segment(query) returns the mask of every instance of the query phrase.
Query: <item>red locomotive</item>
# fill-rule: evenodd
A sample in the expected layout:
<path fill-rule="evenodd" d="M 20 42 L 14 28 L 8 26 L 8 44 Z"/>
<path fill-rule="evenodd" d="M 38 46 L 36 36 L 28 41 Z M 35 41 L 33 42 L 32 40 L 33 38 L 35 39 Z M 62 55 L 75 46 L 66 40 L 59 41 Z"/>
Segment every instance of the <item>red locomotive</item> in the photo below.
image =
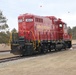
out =
<path fill-rule="evenodd" d="M 13 34 L 12 38 L 11 49 L 11 53 L 20 55 L 30 55 L 34 52 L 38 52 L 47 53 L 47 52 L 53 50 L 51 49 L 58 50 L 69 48 L 72 46 L 71 41 L 71 35 L 69 35 L 67 31 L 67 27 L 66 23 L 61 20 L 62 19 L 57 19 L 56 17 L 52 16 L 39 16 L 26 13 L 27 14 L 20 15 L 18 18 L 18 39 L 15 39 L 15 37 Z"/>

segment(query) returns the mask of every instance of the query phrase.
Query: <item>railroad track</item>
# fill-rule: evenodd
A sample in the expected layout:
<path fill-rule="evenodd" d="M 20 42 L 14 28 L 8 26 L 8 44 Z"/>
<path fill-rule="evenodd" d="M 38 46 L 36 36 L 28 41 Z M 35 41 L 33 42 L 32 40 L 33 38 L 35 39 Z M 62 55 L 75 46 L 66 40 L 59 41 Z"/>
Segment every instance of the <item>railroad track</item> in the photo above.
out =
<path fill-rule="evenodd" d="M 12 57 L 4 58 L 0 59 L 0 63 L 11 61 L 21 59 L 23 57 L 18 56 L 14 56 Z"/>
<path fill-rule="evenodd" d="M 0 53 L 3 52 L 10 52 L 10 50 L 1 50 Z"/>

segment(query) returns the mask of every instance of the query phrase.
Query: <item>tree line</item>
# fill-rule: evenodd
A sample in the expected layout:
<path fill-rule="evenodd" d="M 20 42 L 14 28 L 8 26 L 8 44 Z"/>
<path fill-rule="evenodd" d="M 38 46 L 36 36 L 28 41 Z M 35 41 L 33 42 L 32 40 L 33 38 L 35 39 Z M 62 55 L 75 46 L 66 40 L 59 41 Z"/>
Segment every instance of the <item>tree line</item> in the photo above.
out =
<path fill-rule="evenodd" d="M 9 27 L 7 23 L 7 19 L 3 14 L 1 10 L 0 13 L 0 43 L 5 43 L 5 44 L 10 42 L 10 37 L 11 33 L 17 32 L 18 31 L 14 28 L 10 31 L 9 32 Z"/>
<path fill-rule="evenodd" d="M 3 15 L 2 11 L 0 11 L 0 43 L 9 43 L 10 41 L 10 34 L 18 31 L 14 28 L 10 31 L 9 30 L 9 26 L 8 26 L 6 17 Z M 76 39 L 76 26 L 72 28 L 68 27 L 68 33 L 72 35 L 72 39 Z"/>
<path fill-rule="evenodd" d="M 75 39 L 76 41 L 76 26 L 72 27 L 74 28 L 68 27 L 68 33 L 72 35 L 72 39 Z"/>

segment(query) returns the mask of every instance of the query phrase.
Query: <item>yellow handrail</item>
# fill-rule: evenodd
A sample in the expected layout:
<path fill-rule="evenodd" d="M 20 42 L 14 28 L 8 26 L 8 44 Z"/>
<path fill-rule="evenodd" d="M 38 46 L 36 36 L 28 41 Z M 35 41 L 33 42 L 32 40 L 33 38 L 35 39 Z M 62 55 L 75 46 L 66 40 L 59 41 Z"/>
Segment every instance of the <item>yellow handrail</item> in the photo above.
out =
<path fill-rule="evenodd" d="M 10 34 L 9 42 L 9 46 L 11 46 L 12 36 L 12 31 Z"/>
<path fill-rule="evenodd" d="M 36 48 L 36 39 L 34 33 L 31 31 L 33 35 L 34 39 L 33 41 L 34 51 Z"/>

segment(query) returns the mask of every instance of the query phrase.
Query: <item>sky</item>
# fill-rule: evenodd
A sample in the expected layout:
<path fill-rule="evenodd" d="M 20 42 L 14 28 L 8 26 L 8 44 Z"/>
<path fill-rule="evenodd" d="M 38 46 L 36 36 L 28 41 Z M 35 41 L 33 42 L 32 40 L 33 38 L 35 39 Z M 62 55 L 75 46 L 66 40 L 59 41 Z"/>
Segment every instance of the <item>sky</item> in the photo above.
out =
<path fill-rule="evenodd" d="M 29 13 L 42 16 L 54 16 L 58 18 L 60 18 L 65 22 L 68 24 L 66 25 L 71 27 L 71 28 L 75 26 L 76 26 L 76 0 L 0 0 L 0 9 L 3 13 L 4 16 L 8 19 L 7 24 L 9 25 L 9 29 L 12 30 L 14 28 L 18 29 L 18 16 L 21 14 Z"/>

